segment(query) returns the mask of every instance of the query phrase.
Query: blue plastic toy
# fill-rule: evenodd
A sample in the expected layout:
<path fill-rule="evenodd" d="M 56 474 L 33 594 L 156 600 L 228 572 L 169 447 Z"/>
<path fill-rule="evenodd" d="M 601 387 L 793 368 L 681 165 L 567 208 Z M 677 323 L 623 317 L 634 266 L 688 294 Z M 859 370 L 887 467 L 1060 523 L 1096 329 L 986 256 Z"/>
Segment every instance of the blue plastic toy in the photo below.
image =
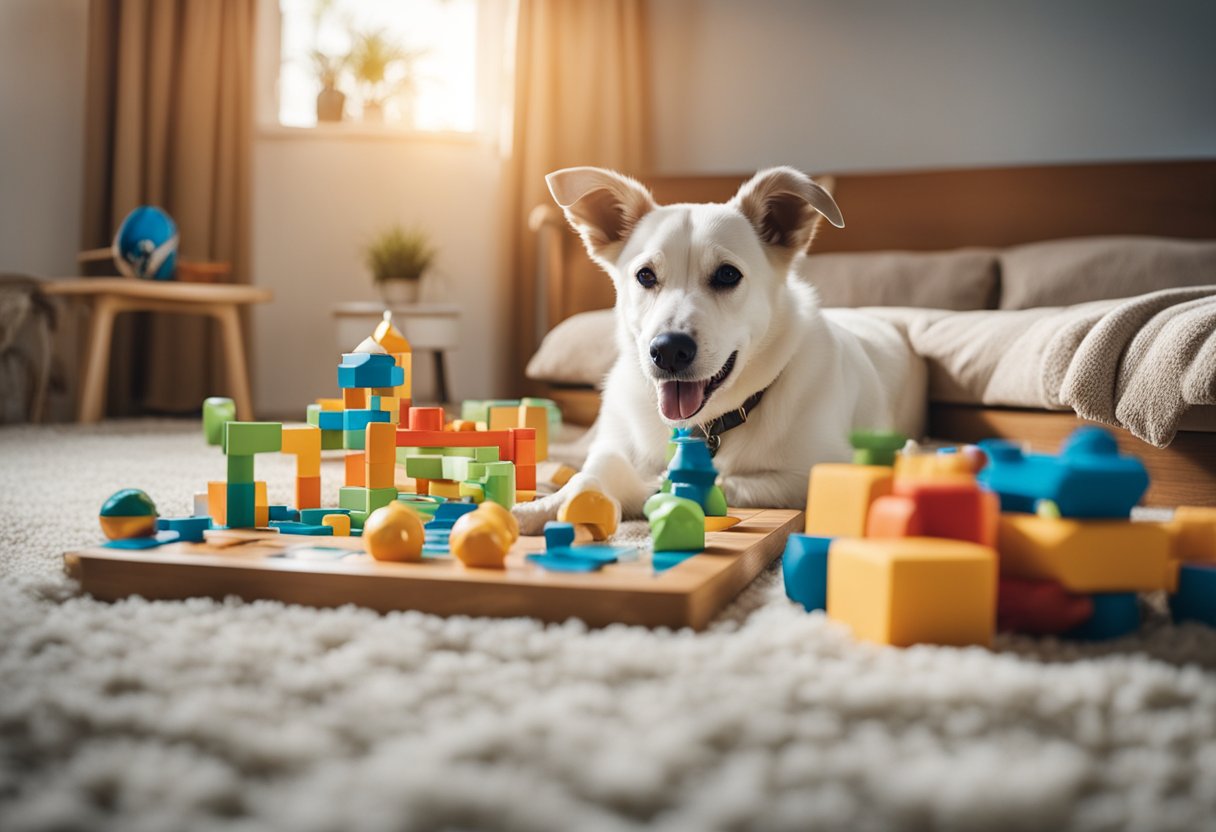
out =
<path fill-rule="evenodd" d="M 404 369 L 397 366 L 393 357 L 387 354 L 377 353 L 350 353 L 342 355 L 342 361 L 338 368 L 338 386 L 343 389 L 364 387 L 373 388 L 377 387 L 386 388 L 401 385 L 404 381 Z"/>
<path fill-rule="evenodd" d="M 1183 563 L 1179 572 L 1178 590 L 1170 599 L 1170 607 L 1174 620 L 1179 622 L 1189 620 L 1198 621 L 1216 629 L 1216 564 Z"/>
<path fill-rule="evenodd" d="M 667 468 L 667 480 L 671 484 L 670 493 L 682 498 L 691 500 L 701 506 L 703 511 L 709 507 L 709 496 L 717 476 L 717 471 L 714 465 L 704 438 L 691 436 L 677 436 L 672 439 L 674 453 Z"/>
<path fill-rule="evenodd" d="M 157 529 L 163 531 L 173 531 L 179 533 L 181 541 L 200 543 L 204 541 L 204 532 L 212 527 L 211 518 L 207 516 L 193 516 L 170 518 L 161 517 L 157 519 Z"/>
<path fill-rule="evenodd" d="M 1137 458 L 1119 454 L 1114 436 L 1100 427 L 1086 426 L 1075 430 L 1065 442 L 1058 456 L 1025 453 L 1015 445 L 1003 440 L 985 440 L 979 444 L 988 457 L 988 463 L 977 475 L 978 481 L 999 495 L 1001 511 L 1033 513 L 1039 500 L 1055 503 L 1062 518 L 1126 518 L 1148 488 L 1149 478 L 1143 463 Z"/>
<path fill-rule="evenodd" d="M 782 561 L 782 570 L 786 593 L 789 598 L 801 604 L 807 611 L 826 610 L 828 557 L 829 548 L 833 538 L 794 533 L 788 538 Z"/>
<path fill-rule="evenodd" d="M 1093 613 L 1086 622 L 1062 634 L 1063 638 L 1086 640 L 1104 640 L 1120 637 L 1137 631 L 1141 623 L 1141 615 L 1137 594 L 1133 592 L 1125 593 L 1101 593 L 1090 596 L 1093 606 Z"/>
<path fill-rule="evenodd" d="M 156 206 L 140 206 L 127 215 L 120 226 L 113 241 L 112 252 L 116 266 L 123 275 L 142 279 L 169 280 L 174 278 L 178 244 L 178 234 L 176 225 L 166 212 Z"/>

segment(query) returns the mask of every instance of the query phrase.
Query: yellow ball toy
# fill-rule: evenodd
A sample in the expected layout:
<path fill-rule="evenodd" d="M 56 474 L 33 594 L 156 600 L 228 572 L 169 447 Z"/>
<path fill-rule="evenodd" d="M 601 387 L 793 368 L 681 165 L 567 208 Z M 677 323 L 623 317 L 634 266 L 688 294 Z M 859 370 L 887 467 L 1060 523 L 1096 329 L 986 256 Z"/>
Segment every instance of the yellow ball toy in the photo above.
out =
<path fill-rule="evenodd" d="M 422 548 L 425 537 L 422 520 L 416 512 L 399 502 L 394 501 L 388 505 L 378 509 L 371 513 L 364 522 L 362 538 L 366 550 L 374 558 L 381 561 L 416 562 L 422 560 Z"/>
<path fill-rule="evenodd" d="M 511 531 L 499 513 L 483 507 L 497 504 L 485 502 L 478 509 L 462 516 L 455 522 L 450 533 L 449 544 L 452 554 L 468 568 L 504 569 L 506 556 L 512 542 Z"/>

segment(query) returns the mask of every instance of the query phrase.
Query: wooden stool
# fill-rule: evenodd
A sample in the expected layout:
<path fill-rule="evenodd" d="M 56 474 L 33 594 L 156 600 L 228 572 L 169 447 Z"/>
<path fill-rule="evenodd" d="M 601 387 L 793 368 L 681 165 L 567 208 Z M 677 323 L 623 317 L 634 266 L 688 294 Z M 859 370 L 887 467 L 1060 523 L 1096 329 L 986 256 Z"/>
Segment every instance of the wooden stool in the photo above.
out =
<path fill-rule="evenodd" d="M 221 327 L 229 391 L 235 402 L 238 421 L 253 420 L 252 401 L 238 306 L 270 301 L 274 295 L 268 290 L 242 285 L 194 284 L 121 278 L 74 278 L 47 281 L 40 287 L 45 295 L 85 298 L 92 301 L 90 331 L 78 409 L 78 421 L 82 423 L 98 422 L 103 416 L 114 318 L 119 313 L 137 311 L 201 315 L 214 317 Z"/>

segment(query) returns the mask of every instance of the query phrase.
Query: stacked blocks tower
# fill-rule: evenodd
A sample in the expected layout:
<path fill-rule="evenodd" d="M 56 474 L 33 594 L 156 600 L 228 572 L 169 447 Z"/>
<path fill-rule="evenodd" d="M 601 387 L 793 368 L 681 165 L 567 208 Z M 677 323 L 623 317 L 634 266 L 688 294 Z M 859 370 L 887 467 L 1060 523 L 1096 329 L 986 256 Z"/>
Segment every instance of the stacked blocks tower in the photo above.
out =
<path fill-rule="evenodd" d="M 238 422 L 232 421 L 225 424 L 223 450 L 227 458 L 228 473 L 225 498 L 225 524 L 230 528 L 249 528 L 265 525 L 269 522 L 267 506 L 258 504 L 254 472 L 254 456 L 259 453 L 278 452 L 282 450 L 282 424 L 275 422 Z"/>
<path fill-rule="evenodd" d="M 321 493 L 320 465 L 322 446 L 322 429 L 312 425 L 292 425 L 282 427 L 282 452 L 296 456 L 295 503 L 297 509 L 319 508 Z"/>

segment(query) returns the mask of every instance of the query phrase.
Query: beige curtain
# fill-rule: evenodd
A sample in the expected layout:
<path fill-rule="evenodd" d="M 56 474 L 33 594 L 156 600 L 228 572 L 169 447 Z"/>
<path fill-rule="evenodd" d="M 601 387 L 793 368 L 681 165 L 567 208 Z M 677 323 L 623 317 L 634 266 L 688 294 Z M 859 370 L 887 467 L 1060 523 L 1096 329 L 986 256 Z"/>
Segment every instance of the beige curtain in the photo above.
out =
<path fill-rule="evenodd" d="M 512 355 L 512 381 L 515 389 L 527 389 L 522 371 L 534 345 L 536 294 L 536 249 L 534 235 L 527 229 L 528 215 L 536 205 L 551 200 L 543 177 L 553 169 L 585 164 L 609 167 L 642 177 L 648 168 L 646 18 L 644 0 L 520 0 L 515 59 L 514 124 L 508 180 L 509 241 L 513 248 L 513 295 L 516 300 L 511 329 L 517 336 Z"/>
<path fill-rule="evenodd" d="M 180 236 L 179 259 L 231 262 L 236 281 L 249 283 L 250 167 L 253 108 L 253 49 L 256 0 L 90 0 L 85 203 L 82 248 L 108 246 L 123 216 L 142 203 L 162 206 L 176 220 Z M 108 399 L 112 416 L 144 411 L 181 412 L 196 410 L 205 396 L 222 391 L 218 342 L 209 321 L 187 316 L 127 315 L 116 329 Z"/>

